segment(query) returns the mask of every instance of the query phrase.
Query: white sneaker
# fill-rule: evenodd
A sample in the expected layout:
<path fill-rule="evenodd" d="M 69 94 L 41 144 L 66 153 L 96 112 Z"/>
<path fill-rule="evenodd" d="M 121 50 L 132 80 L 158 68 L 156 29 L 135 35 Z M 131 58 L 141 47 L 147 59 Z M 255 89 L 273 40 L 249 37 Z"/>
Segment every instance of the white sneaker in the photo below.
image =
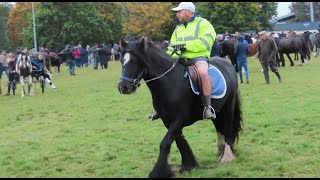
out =
<path fill-rule="evenodd" d="M 52 89 L 56 89 L 55 85 L 53 84 L 49 87 Z"/>
<path fill-rule="evenodd" d="M 48 85 L 51 81 L 47 78 L 45 78 L 46 85 L 47 83 Z"/>

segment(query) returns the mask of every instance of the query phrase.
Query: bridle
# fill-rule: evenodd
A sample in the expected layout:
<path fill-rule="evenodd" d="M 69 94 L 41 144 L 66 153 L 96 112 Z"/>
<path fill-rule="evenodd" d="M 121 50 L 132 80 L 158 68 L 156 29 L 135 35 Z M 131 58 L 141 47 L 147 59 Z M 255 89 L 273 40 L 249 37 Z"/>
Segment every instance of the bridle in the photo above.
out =
<path fill-rule="evenodd" d="M 120 80 L 123 80 L 128 82 L 132 85 L 136 87 L 139 87 L 140 85 L 140 80 L 144 77 L 146 73 L 146 69 L 144 67 L 139 74 L 138 74 L 136 78 L 131 78 L 127 77 L 122 74 L 120 78 Z M 123 54 L 127 53 L 131 53 L 132 52 L 128 47 L 124 52 Z"/>

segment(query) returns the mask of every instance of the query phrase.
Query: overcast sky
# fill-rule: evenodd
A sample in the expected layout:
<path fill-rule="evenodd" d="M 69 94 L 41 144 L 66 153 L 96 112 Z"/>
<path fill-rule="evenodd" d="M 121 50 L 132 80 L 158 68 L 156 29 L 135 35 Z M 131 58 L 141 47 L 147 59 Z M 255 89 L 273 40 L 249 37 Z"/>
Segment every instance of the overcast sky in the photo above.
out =
<path fill-rule="evenodd" d="M 291 12 L 289 8 L 289 4 L 290 6 L 292 2 L 280 2 L 279 1 L 277 10 L 278 14 L 278 17 L 285 15 Z"/>

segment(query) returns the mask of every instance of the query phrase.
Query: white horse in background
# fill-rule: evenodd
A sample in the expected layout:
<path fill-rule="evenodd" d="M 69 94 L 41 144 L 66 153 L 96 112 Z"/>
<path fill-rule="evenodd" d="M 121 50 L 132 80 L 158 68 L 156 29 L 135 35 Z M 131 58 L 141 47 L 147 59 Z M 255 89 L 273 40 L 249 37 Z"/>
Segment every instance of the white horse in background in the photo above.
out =
<path fill-rule="evenodd" d="M 318 50 L 314 47 L 318 47 L 317 41 L 316 38 L 316 34 L 318 33 L 310 33 L 309 37 L 311 44 L 312 47 L 310 47 L 311 51 L 314 51 L 315 48 L 316 52 Z"/>
<path fill-rule="evenodd" d="M 21 97 L 24 97 L 25 93 L 25 86 L 24 88 L 25 80 L 28 84 L 28 92 L 30 95 L 34 95 L 34 93 L 32 87 L 32 75 L 31 77 L 32 71 L 32 67 L 31 60 L 27 53 L 26 52 L 22 52 L 18 57 L 18 59 L 16 65 L 16 70 L 18 75 L 19 75 L 21 86 Z"/>

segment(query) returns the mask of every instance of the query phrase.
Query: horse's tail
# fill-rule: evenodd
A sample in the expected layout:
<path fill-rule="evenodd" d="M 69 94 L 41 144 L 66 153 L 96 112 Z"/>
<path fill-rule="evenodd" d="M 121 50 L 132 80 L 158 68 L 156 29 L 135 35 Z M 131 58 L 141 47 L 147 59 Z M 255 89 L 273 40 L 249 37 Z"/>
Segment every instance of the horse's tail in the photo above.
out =
<path fill-rule="evenodd" d="M 238 142 L 240 133 L 243 129 L 242 130 L 243 123 L 243 119 L 241 107 L 241 101 L 240 97 L 239 90 L 238 90 L 235 96 L 235 100 L 234 115 L 233 130 L 233 134 L 236 141 Z"/>

